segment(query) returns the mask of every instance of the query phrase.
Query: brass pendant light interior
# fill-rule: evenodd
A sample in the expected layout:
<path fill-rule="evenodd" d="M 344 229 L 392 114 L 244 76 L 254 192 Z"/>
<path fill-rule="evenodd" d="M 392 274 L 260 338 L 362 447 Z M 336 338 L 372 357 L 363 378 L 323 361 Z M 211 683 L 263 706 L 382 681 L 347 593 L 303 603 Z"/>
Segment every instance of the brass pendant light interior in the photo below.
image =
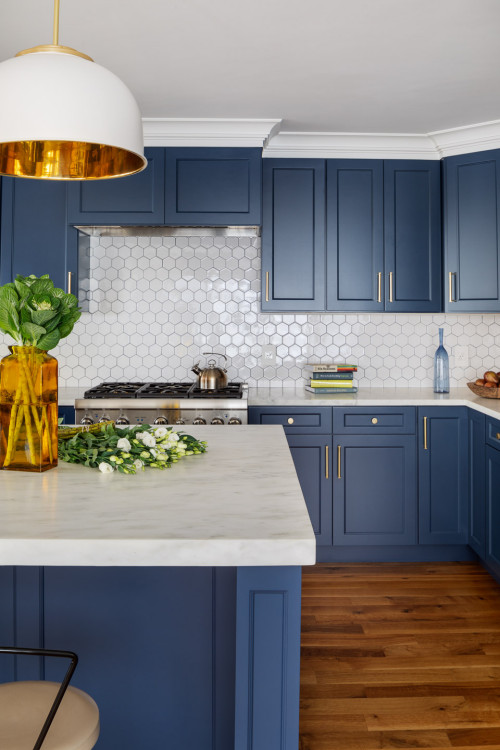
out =
<path fill-rule="evenodd" d="M 0 174 L 37 179 L 70 180 L 88 180 L 126 176 L 141 171 L 148 163 L 142 154 L 117 146 L 100 143 L 93 143 L 76 140 L 20 140 L 0 143 Z M 59 27 L 59 0 L 54 0 L 53 43 L 34 47 L 18 52 L 15 57 L 45 52 L 76 56 L 92 62 L 92 58 L 84 53 L 58 43 Z"/>

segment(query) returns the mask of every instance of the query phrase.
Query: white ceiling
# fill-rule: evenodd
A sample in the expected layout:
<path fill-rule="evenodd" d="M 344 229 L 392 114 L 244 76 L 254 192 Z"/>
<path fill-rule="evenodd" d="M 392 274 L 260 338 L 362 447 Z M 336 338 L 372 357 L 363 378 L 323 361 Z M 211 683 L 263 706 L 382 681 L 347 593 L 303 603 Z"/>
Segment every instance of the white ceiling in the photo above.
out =
<path fill-rule="evenodd" d="M 282 118 L 281 131 L 422 133 L 500 119 L 500 0 L 61 0 L 60 43 L 82 50 L 122 78 L 136 95 L 144 117 L 177 118 Z M 53 0 L 0 0 L 0 59 L 11 57 L 21 49 L 51 41 Z"/>

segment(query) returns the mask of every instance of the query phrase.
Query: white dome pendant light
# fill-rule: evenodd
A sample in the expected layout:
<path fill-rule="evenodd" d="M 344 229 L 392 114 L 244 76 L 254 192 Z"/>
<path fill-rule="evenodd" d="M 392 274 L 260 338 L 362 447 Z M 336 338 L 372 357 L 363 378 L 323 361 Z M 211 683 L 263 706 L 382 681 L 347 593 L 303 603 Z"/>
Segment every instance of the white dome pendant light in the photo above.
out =
<path fill-rule="evenodd" d="M 15 57 L 0 63 L 0 174 L 14 176 L 43 179 L 87 180 L 125 176 L 143 170 L 147 164 L 144 154 L 142 122 L 139 107 L 131 92 L 116 75 L 95 63 L 85 54 L 58 44 L 59 0 L 54 0 L 54 25 L 53 44 L 39 46 L 19 52 Z"/>

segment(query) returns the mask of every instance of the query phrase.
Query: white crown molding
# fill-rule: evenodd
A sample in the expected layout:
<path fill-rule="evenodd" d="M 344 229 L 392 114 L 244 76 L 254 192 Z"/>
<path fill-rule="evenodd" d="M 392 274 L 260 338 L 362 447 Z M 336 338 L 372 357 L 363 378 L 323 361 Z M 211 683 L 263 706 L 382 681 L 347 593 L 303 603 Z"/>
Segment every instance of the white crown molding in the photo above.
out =
<path fill-rule="evenodd" d="M 427 135 L 434 141 L 441 157 L 500 148 L 500 120 L 486 122 L 445 130 L 432 132 Z"/>
<path fill-rule="evenodd" d="M 187 147 L 185 146 L 200 147 L 214 146 L 225 147 L 263 147 L 270 137 L 279 130 L 281 119 L 232 119 L 212 118 L 208 119 L 192 118 L 143 118 L 144 138 L 144 146 Z"/>
<path fill-rule="evenodd" d="M 283 132 L 270 139 L 263 152 L 264 158 L 332 158 L 423 159 L 441 159 L 435 144 L 427 135 L 411 134 L 332 133 L 315 133 Z"/>
<path fill-rule="evenodd" d="M 216 146 L 223 147 L 263 147 L 263 158 L 315 158 L 440 159 L 446 156 L 500 148 L 500 120 L 481 123 L 423 134 L 385 133 L 370 133 L 280 132 L 281 119 L 167 118 L 143 118 L 145 146 L 196 147 Z"/>

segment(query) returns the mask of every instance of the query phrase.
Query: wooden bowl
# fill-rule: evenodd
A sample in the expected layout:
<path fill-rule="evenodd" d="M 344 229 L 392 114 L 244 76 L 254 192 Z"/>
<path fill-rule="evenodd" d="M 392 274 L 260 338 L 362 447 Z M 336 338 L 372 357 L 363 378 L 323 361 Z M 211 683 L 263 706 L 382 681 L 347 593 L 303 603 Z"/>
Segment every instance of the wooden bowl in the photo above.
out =
<path fill-rule="evenodd" d="M 500 387 L 488 388 L 484 386 L 477 385 L 474 383 L 469 382 L 467 385 L 472 392 L 476 395 L 481 397 L 493 399 L 500 399 Z"/>

